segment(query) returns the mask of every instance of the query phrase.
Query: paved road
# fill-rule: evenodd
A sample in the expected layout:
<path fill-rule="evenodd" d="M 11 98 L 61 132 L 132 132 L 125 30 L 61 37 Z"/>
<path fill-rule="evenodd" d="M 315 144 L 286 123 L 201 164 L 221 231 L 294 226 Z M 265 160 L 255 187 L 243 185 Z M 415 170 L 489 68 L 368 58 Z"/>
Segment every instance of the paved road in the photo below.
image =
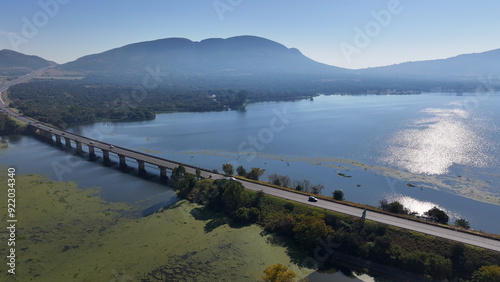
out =
<path fill-rule="evenodd" d="M 484 237 L 453 230 L 433 225 L 384 214 L 371 211 L 367 211 L 366 219 L 382 223 L 448 239 L 500 252 L 500 240 L 489 239 Z M 110 153 L 120 154 L 132 159 L 141 160 L 147 163 L 172 169 L 178 166 L 177 162 L 164 159 L 125 148 L 114 146 L 111 149 L 111 144 L 92 139 L 67 132 L 33 121 L 25 117 L 20 116 L 9 109 L 1 102 L 2 110 L 21 120 L 39 128 L 84 144 L 91 145 L 98 149 L 111 151 Z M 301 194 L 296 193 L 246 181 L 238 180 L 243 184 L 245 188 L 256 191 L 262 190 L 264 193 L 293 201 L 311 205 L 354 216 L 361 217 L 363 209 L 320 199 L 316 202 L 309 202 L 308 197 Z M 201 176 L 207 178 L 210 176 L 214 179 L 224 178 L 224 176 L 201 170 Z M 0 92 L 15 84 L 22 82 L 29 79 L 29 75 L 0 88 Z M 187 173 L 195 174 L 195 168 L 185 165 Z"/>
<path fill-rule="evenodd" d="M 500 240 L 496 240 L 458 231 L 420 222 L 371 211 L 367 211 L 366 218 L 367 219 L 382 223 L 440 237 L 467 244 L 473 245 L 500 252 Z M 320 199 L 316 202 L 309 202 L 308 197 L 300 194 L 274 188 L 245 181 L 239 181 L 248 189 L 256 191 L 262 190 L 267 194 L 294 201 L 319 207 L 349 215 L 361 217 L 363 209 Z"/>

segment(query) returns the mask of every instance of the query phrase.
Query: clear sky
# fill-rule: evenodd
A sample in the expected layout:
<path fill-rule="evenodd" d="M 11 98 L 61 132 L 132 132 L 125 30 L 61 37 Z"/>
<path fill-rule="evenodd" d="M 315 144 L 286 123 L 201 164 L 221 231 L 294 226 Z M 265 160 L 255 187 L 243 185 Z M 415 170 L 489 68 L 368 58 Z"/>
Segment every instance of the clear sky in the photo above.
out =
<path fill-rule="evenodd" d="M 322 63 L 354 69 L 411 61 L 452 57 L 458 54 L 480 52 L 500 48 L 500 0 L 473 1 L 469 0 L 311 0 L 307 1 L 293 0 L 97 0 L 1 0 L 0 5 L 0 49 L 12 49 L 26 54 L 35 55 L 60 63 L 71 61 L 85 55 L 101 52 L 132 43 L 170 37 L 182 37 L 197 41 L 207 38 L 225 38 L 240 35 L 252 35 L 264 37 L 298 49 L 307 56 Z"/>

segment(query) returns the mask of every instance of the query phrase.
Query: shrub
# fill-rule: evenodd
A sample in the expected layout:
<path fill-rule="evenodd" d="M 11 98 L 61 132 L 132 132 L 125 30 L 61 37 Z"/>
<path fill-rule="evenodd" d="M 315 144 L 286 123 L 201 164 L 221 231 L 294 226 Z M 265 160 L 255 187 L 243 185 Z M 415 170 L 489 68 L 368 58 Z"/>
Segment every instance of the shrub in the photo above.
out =
<path fill-rule="evenodd" d="M 239 166 L 236 170 L 236 171 L 239 176 L 246 177 L 247 175 L 247 173 L 244 167 L 243 166 Z"/>
<path fill-rule="evenodd" d="M 344 200 L 344 194 L 342 190 L 335 190 L 332 194 L 332 195 L 335 200 L 342 201 Z"/>
<path fill-rule="evenodd" d="M 446 224 L 448 223 L 449 217 L 444 211 L 437 208 L 438 207 L 433 207 L 433 208 L 426 212 L 424 214 L 428 216 L 430 219 L 435 221 L 439 223 Z"/>
<path fill-rule="evenodd" d="M 462 218 L 455 220 L 455 226 L 467 229 L 470 229 L 470 226 L 469 221 L 466 220 Z"/>

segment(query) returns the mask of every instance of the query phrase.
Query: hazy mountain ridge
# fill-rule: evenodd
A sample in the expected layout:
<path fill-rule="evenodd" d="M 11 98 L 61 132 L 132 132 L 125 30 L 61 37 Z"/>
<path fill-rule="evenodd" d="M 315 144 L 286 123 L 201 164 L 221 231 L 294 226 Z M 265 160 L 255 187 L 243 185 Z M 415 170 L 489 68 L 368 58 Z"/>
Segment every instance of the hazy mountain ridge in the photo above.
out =
<path fill-rule="evenodd" d="M 239 36 L 226 39 L 215 38 L 207 39 L 197 42 L 182 38 L 170 38 L 132 44 L 110 50 L 102 53 L 86 56 L 58 67 L 64 70 L 89 72 L 128 73 L 143 73 L 146 66 L 154 67 L 159 66 L 164 71 L 175 74 L 194 75 L 248 75 L 277 74 L 348 74 L 348 70 L 319 63 L 308 58 L 294 48 L 288 48 L 274 41 L 254 36 Z"/>
<path fill-rule="evenodd" d="M 444 59 L 409 62 L 402 63 L 394 65 L 370 68 L 360 70 L 360 74 L 373 74 L 381 76 L 388 75 L 407 76 L 411 75 L 425 77 L 450 78 L 454 79 L 467 78 L 474 78 L 491 75 L 500 76 L 500 49 L 493 50 L 480 53 L 464 54 Z"/>
<path fill-rule="evenodd" d="M 161 79 L 154 78 L 164 87 L 189 90 L 231 89 L 236 90 L 264 91 L 276 96 L 278 92 L 329 93 L 412 93 L 422 91 L 474 91 L 480 77 L 500 77 L 500 49 L 479 53 L 461 55 L 446 59 L 402 63 L 395 65 L 355 70 L 351 70 L 319 63 L 303 55 L 298 49 L 290 48 L 271 40 L 254 36 L 238 36 L 225 39 L 219 38 L 210 38 L 198 42 L 183 38 L 168 38 L 130 44 L 100 53 L 84 56 L 74 61 L 60 65 L 50 71 L 62 73 L 66 72 L 68 77 L 86 77 L 87 83 L 100 83 L 120 85 L 131 85 L 144 84 L 144 79 L 153 74 L 161 74 Z M 18 70 L 30 66 L 32 69 L 45 66 L 50 62 L 34 56 L 27 56 L 13 51 L 3 50 L 4 56 L 10 55 L 17 59 L 0 60 L 0 71 L 2 64 L 7 66 L 12 70 L 15 65 Z M 492 86 L 500 88 L 500 83 L 497 78 Z M 52 77 L 49 73 L 44 77 Z"/>
<path fill-rule="evenodd" d="M 26 55 L 15 51 L 4 49 L 0 51 L 0 75 L 10 76 L 14 76 L 23 75 L 28 73 L 34 70 L 49 66 L 55 64 L 54 62 L 48 61 L 40 57 L 31 55 Z"/>

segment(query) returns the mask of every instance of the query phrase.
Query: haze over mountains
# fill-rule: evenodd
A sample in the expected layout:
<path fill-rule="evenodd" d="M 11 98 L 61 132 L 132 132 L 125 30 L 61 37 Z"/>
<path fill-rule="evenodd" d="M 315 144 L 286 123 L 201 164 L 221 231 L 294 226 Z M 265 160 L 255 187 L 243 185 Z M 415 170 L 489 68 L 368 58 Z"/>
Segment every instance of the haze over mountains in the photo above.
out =
<path fill-rule="evenodd" d="M 410 62 L 387 66 L 365 69 L 361 72 L 367 74 L 390 75 L 413 75 L 426 77 L 457 78 L 472 78 L 480 76 L 500 75 L 500 49 L 497 49 L 481 53 L 465 54 L 445 59 Z"/>
<path fill-rule="evenodd" d="M 454 83 L 468 81 L 476 84 L 479 76 L 500 76 L 500 49 L 482 53 L 462 55 L 446 59 L 403 63 L 395 65 L 357 70 L 351 70 L 319 63 L 305 56 L 298 50 L 261 37 L 251 36 L 238 36 L 225 39 L 215 38 L 195 42 L 182 38 L 170 38 L 132 44 L 95 54 L 82 57 L 72 62 L 57 66 L 57 70 L 85 76 L 93 81 L 140 81 L 149 74 L 155 73 L 167 77 L 170 84 L 192 84 L 196 87 L 237 88 L 242 89 L 259 83 L 262 88 L 279 85 L 289 91 L 297 88 L 308 89 L 315 91 L 326 91 L 340 85 L 341 91 L 364 91 L 364 89 L 417 89 L 425 91 L 433 87 L 455 88 Z M 0 70 L 28 70 L 46 66 L 51 63 L 36 56 L 28 56 L 3 49 L 0 53 Z M 421 81 L 428 83 L 425 87 L 417 87 Z"/>
<path fill-rule="evenodd" d="M 284 74 L 345 74 L 348 70 L 319 63 L 308 58 L 295 49 L 286 47 L 276 42 L 263 38 L 251 36 L 239 36 L 226 39 L 216 38 L 195 42 L 182 38 L 170 38 L 132 44 L 98 54 L 86 56 L 69 63 L 59 66 L 63 70 L 90 72 L 142 72 L 146 66 L 154 67 L 159 65 L 162 71 L 173 73 L 186 74 L 237 75 Z"/>
<path fill-rule="evenodd" d="M 5 49 L 0 51 L 0 75 L 9 76 L 16 76 L 26 74 L 34 70 L 47 67 L 56 63 L 51 62 L 39 57 L 26 55 L 10 50 Z"/>

